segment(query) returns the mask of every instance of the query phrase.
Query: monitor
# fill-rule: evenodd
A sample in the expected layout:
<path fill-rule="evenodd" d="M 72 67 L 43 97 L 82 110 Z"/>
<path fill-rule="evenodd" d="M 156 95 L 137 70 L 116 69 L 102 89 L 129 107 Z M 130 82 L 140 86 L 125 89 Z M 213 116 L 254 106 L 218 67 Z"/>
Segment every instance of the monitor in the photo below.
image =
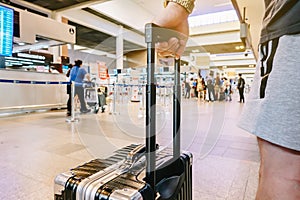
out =
<path fill-rule="evenodd" d="M 10 56 L 12 55 L 13 43 L 13 36 L 14 18 L 14 13 L 13 9 L 6 7 L 0 5 L 0 56 Z"/>

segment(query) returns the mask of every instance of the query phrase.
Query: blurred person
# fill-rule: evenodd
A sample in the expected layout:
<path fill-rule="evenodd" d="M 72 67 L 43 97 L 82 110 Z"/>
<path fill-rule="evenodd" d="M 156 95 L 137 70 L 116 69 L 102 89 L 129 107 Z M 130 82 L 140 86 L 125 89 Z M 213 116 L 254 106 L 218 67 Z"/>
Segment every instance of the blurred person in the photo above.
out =
<path fill-rule="evenodd" d="M 221 79 L 219 73 L 217 73 L 214 81 L 214 85 L 215 99 L 216 101 L 220 99 L 220 95 L 222 84 Z"/>
<path fill-rule="evenodd" d="M 212 77 L 208 76 L 206 79 L 206 101 L 210 102 L 214 102 L 215 98 L 215 94 L 213 81 Z"/>
<path fill-rule="evenodd" d="M 200 100 L 205 100 L 206 88 L 204 79 L 201 75 L 198 79 L 198 83 L 197 88 L 198 92 L 198 96 Z"/>
<path fill-rule="evenodd" d="M 193 79 L 192 88 L 193 88 L 194 96 L 197 100 L 198 97 L 198 89 L 197 91 L 198 84 L 198 80 L 197 79 Z"/>
<path fill-rule="evenodd" d="M 244 103 L 245 101 L 244 93 L 245 85 L 245 81 L 242 77 L 242 74 L 237 75 L 239 76 L 238 81 L 237 88 L 238 88 L 240 100 L 239 101 L 240 103 Z"/>
<path fill-rule="evenodd" d="M 232 101 L 232 96 L 231 98 L 232 90 L 230 81 L 228 81 L 228 79 L 224 77 L 223 80 L 224 80 L 223 87 L 224 85 L 225 100 L 226 101 Z"/>
<path fill-rule="evenodd" d="M 80 103 L 80 112 L 83 113 L 87 113 L 91 111 L 92 110 L 88 109 L 87 108 L 84 96 L 83 80 L 84 80 L 87 75 L 88 78 L 86 70 L 83 68 L 82 67 L 82 61 L 80 60 L 76 60 L 74 66 L 71 71 L 70 76 L 71 76 L 71 80 L 75 82 L 75 94 L 73 95 L 77 95 L 79 99 Z"/>
<path fill-rule="evenodd" d="M 260 60 L 257 64 L 253 85 L 243 112 L 239 125 L 257 136 L 261 159 L 260 166 L 258 191 L 257 189 L 256 200 L 300 200 L 300 127 L 299 123 L 300 109 L 297 105 L 300 103 L 299 92 L 300 79 L 293 79 L 290 77 L 299 76 L 300 50 L 300 1 L 294 0 L 277 1 L 273 0 L 265 0 L 265 11 L 263 20 L 259 46 Z M 187 18 L 191 11 L 186 9 L 184 4 L 177 2 L 169 2 L 163 12 L 154 19 L 153 23 L 163 27 L 172 29 L 180 32 L 184 35 L 189 36 Z M 172 38 L 167 41 L 156 44 L 157 52 L 161 55 L 173 55 L 177 57 L 182 55 L 186 44 L 186 40 Z M 186 0 L 185 4 L 194 4 L 193 0 L 190 1 Z M 284 93 L 286 98 L 278 98 Z"/>
<path fill-rule="evenodd" d="M 67 84 L 67 94 L 69 95 L 67 103 L 67 116 L 71 116 L 71 106 L 72 94 L 71 91 L 72 93 L 71 89 L 72 91 L 71 86 L 72 82 L 70 82 L 75 80 L 75 77 L 72 81 L 70 76 L 71 70 L 73 66 L 74 65 L 70 64 L 68 66 L 68 69 L 66 73 L 66 76 L 69 80 L 69 84 Z"/>
<path fill-rule="evenodd" d="M 184 82 L 184 86 L 185 90 L 184 98 L 190 98 L 191 87 L 189 82 L 185 80 Z"/>

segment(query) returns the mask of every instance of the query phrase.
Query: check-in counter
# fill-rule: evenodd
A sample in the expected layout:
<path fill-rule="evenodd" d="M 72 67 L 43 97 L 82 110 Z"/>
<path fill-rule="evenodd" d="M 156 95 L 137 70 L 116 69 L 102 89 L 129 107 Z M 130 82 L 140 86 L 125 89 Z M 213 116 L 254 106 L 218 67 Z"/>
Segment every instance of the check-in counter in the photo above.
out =
<path fill-rule="evenodd" d="M 54 109 L 65 108 L 67 102 L 68 96 L 66 92 L 66 76 L 63 74 L 46 73 L 38 72 L 34 72 L 11 70 L 0 70 L 0 113 L 4 113 L 25 111 L 29 111 L 41 109 Z"/>

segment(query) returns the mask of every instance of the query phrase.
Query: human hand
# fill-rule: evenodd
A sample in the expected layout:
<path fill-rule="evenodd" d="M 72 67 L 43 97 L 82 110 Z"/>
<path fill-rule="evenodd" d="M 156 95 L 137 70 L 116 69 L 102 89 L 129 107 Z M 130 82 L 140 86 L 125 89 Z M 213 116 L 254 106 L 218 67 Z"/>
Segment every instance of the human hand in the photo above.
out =
<path fill-rule="evenodd" d="M 170 2 L 160 15 L 157 16 L 153 21 L 153 23 L 163 28 L 171 29 L 177 32 L 178 32 L 177 37 L 172 37 L 167 41 L 160 42 L 155 45 L 158 55 L 164 57 L 172 56 L 179 57 L 182 55 L 185 49 L 189 33 L 188 17 L 189 13 L 181 6 L 175 3 L 171 2 Z"/>

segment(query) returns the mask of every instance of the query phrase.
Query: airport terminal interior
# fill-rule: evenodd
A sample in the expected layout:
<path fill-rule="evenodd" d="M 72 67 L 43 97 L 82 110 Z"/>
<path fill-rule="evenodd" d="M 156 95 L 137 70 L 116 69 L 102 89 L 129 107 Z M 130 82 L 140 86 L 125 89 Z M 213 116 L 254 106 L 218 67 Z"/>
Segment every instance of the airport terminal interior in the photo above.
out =
<path fill-rule="evenodd" d="M 0 165 L 2 173 L 0 180 L 0 200 L 42 200 L 55 199 L 54 195 L 61 192 L 57 182 L 57 176 L 93 159 L 107 159 L 119 149 L 134 144 L 144 144 L 146 132 L 146 105 L 147 59 L 144 29 L 145 24 L 151 22 L 163 9 L 163 0 L 68 0 L 64 1 L 52 0 L 47 1 L 33 0 L 0 0 L 0 45 Z M 256 137 L 238 127 L 239 118 L 247 101 L 255 71 L 260 24 L 264 7 L 259 0 L 244 1 L 240 0 L 196 0 L 194 10 L 189 18 L 190 34 L 185 51 L 181 57 L 180 75 L 181 147 L 182 152 L 192 152 L 192 200 L 254 200 L 258 183 L 258 175 L 260 159 Z M 173 58 L 162 58 L 156 55 L 155 70 L 156 98 L 156 141 L 160 148 L 172 148 L 174 76 L 174 65 Z M 76 60 L 82 60 L 82 67 L 87 73 L 85 79 L 84 100 L 89 112 L 82 112 L 78 96 L 71 96 L 72 104 L 72 114 L 67 112 L 67 85 L 71 83 L 66 75 L 70 64 L 74 64 Z M 239 73 L 245 80 L 245 102 L 241 101 L 237 87 Z M 200 76 L 205 86 L 212 80 L 215 91 L 210 93 L 207 88 L 199 88 Z M 194 82 L 198 82 L 198 88 L 194 89 Z"/>

